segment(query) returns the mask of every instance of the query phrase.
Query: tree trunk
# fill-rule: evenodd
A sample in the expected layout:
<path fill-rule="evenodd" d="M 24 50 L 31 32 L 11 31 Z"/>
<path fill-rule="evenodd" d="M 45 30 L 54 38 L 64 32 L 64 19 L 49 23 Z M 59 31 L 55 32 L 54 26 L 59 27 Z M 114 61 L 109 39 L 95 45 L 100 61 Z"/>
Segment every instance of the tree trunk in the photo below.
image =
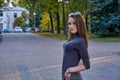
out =
<path fill-rule="evenodd" d="M 51 32 L 54 33 L 53 21 L 52 17 L 52 13 L 49 11 L 50 18 L 51 28 Z"/>
<path fill-rule="evenodd" d="M 60 31 L 60 19 L 58 11 L 56 12 L 57 20 L 57 32 L 59 35 Z"/>

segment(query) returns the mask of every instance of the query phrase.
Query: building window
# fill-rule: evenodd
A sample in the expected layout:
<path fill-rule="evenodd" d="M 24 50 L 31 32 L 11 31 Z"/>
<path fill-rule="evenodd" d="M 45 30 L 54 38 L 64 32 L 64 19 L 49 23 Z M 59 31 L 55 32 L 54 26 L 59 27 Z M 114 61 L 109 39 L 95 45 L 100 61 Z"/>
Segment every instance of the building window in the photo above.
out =
<path fill-rule="evenodd" d="M 17 13 L 14 13 L 14 18 L 18 17 L 17 16 Z"/>
<path fill-rule="evenodd" d="M 0 10 L 0 16 L 3 16 L 3 12 L 4 11 Z"/>

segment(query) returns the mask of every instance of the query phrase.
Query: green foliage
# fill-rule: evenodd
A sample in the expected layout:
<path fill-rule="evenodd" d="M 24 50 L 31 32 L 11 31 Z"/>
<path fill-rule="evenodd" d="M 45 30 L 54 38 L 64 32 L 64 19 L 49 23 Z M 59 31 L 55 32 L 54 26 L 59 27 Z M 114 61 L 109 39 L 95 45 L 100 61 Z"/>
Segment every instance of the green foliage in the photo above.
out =
<path fill-rule="evenodd" d="M 102 38 L 92 33 L 88 33 L 88 35 L 89 39 L 94 41 L 101 42 L 120 42 L 120 38 L 118 36 L 114 36 L 108 37 L 110 36 L 102 37 Z"/>
<path fill-rule="evenodd" d="M 22 11 L 21 15 L 24 19 L 28 17 L 28 13 L 27 15 L 26 11 Z"/>
<path fill-rule="evenodd" d="M 40 13 L 40 9 L 39 11 L 38 7 L 35 8 L 35 13 L 34 17 L 35 21 L 34 20 L 35 24 L 34 22 L 35 26 L 35 27 L 39 28 L 40 26 L 40 19 L 41 21 Z"/>
<path fill-rule="evenodd" d="M 59 30 L 64 28 L 63 23 L 67 23 L 66 20 L 67 22 L 68 14 L 69 12 L 78 11 L 80 11 L 85 16 L 86 11 L 87 7 L 89 8 L 88 0 L 63 0 L 64 8 L 64 15 L 63 13 L 63 9 L 62 9 L 63 7 L 62 2 L 58 2 L 58 0 L 13 0 L 13 4 L 16 6 L 19 6 L 27 8 L 30 12 L 29 18 L 30 20 L 30 25 L 32 25 L 33 27 L 34 21 L 34 17 L 33 13 L 36 12 L 35 6 L 36 7 L 39 9 L 36 11 L 40 11 L 40 14 L 38 15 L 36 15 L 36 19 L 35 20 L 37 21 L 36 25 L 39 25 L 40 20 L 39 22 L 39 20 L 41 17 L 41 13 L 47 12 L 49 14 L 48 18 L 51 19 L 47 21 L 47 22 L 43 22 L 44 20 L 41 22 L 40 26 L 42 29 L 44 24 L 45 26 L 43 27 L 47 27 L 45 28 L 49 30 L 50 29 L 52 30 L 50 31 L 55 30 Z M 69 4 L 66 4 L 65 1 L 69 1 Z M 43 18 L 42 16 L 42 18 L 43 20 L 46 15 L 45 13 Z M 63 21 L 63 15 L 65 19 Z M 40 18 L 39 17 L 40 15 Z M 49 24 L 48 22 L 49 21 Z M 59 25 L 61 26 L 58 26 Z"/>
<path fill-rule="evenodd" d="M 70 12 L 80 11 L 83 15 L 84 13 L 84 17 L 86 13 L 86 10 L 90 8 L 90 5 L 88 1 L 90 0 L 68 0 L 70 1 L 69 5 L 70 3 Z"/>
<path fill-rule="evenodd" d="M 22 17 L 18 17 L 16 18 L 15 19 L 15 25 L 18 26 L 22 27 L 26 26 L 26 24 L 23 19 Z"/>
<path fill-rule="evenodd" d="M 50 21 L 49 14 L 46 12 L 44 12 L 40 15 L 43 17 L 41 21 L 41 30 L 49 30 L 50 28 L 49 27 Z"/>
<path fill-rule="evenodd" d="M 8 5 L 10 1 L 11 0 L 5 0 L 7 1 L 3 0 L 0 0 L 0 8 L 1 8 Z"/>
<path fill-rule="evenodd" d="M 25 8 L 29 10 L 30 14 L 29 12 L 29 16 L 30 24 L 28 25 L 32 26 L 33 24 L 33 16 L 35 15 L 33 15 L 35 8 L 35 6 L 39 4 L 41 2 L 38 0 L 13 0 L 12 4 L 13 2 L 15 5 L 16 6 L 20 6 Z"/>
<path fill-rule="evenodd" d="M 37 33 L 37 34 L 45 36 L 51 38 L 59 40 L 65 40 L 66 39 L 64 34 L 63 33 L 59 34 L 53 33 Z"/>
<path fill-rule="evenodd" d="M 57 21 L 56 15 L 55 15 L 58 11 L 58 1 L 56 0 L 41 0 L 41 1 L 40 5 L 41 11 L 46 12 L 50 13 L 49 14 L 50 22 L 50 27 L 47 29 L 52 29 L 50 31 L 54 33 L 56 21 Z M 43 19 L 43 18 L 42 17 L 42 19 Z M 47 25 L 46 24 L 46 26 L 47 26 Z"/>
<path fill-rule="evenodd" d="M 26 24 L 25 21 L 28 17 L 28 13 L 27 15 L 26 11 L 24 11 L 22 12 L 20 17 L 15 18 L 15 25 L 17 26 L 24 27 L 28 25 Z"/>
<path fill-rule="evenodd" d="M 88 33 L 88 35 L 89 39 L 94 41 L 101 42 L 120 42 L 120 38 L 118 37 L 109 37 L 101 38 L 94 34 L 90 33 Z M 61 33 L 62 34 L 49 33 L 45 33 L 47 32 L 41 33 L 42 32 L 38 33 L 35 33 L 41 35 L 52 38 L 60 40 L 66 40 L 65 34 Z"/>
<path fill-rule="evenodd" d="M 95 7 L 93 11 L 91 11 L 91 18 L 90 23 L 91 21 L 91 32 L 96 34 L 101 37 L 108 35 L 113 35 L 120 34 L 120 0 L 108 0 L 110 1 L 106 0 L 108 1 L 104 0 L 97 0 L 95 1 L 91 1 L 91 5 Z"/>
<path fill-rule="evenodd" d="M 57 9 L 58 3 L 58 1 L 56 0 L 41 0 L 40 5 L 40 9 L 43 11 L 47 12 L 51 11 L 52 12 L 56 12 L 58 8 Z"/>
<path fill-rule="evenodd" d="M 4 0 L 0 0 L 0 6 L 1 8 L 4 3 Z"/>

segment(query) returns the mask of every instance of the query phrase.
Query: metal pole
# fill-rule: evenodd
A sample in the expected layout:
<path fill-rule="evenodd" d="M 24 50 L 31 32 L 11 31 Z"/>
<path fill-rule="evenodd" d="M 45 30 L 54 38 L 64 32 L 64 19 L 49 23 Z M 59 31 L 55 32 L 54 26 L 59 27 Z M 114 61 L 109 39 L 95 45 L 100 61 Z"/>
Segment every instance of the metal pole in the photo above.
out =
<path fill-rule="evenodd" d="M 67 22 L 68 18 L 68 7 L 69 1 L 67 0 L 65 1 L 66 5 L 66 9 L 67 7 L 66 12 L 66 18 L 65 22 L 66 22 L 65 28 L 65 32 L 66 40 L 68 39 L 68 26 Z"/>
<path fill-rule="evenodd" d="M 35 19 L 36 13 L 34 11 L 34 33 L 36 31 L 35 28 L 36 24 L 35 26 Z"/>
<path fill-rule="evenodd" d="M 64 4 L 62 0 L 62 9 L 63 21 L 63 29 L 65 35 L 65 15 L 64 8 Z"/>

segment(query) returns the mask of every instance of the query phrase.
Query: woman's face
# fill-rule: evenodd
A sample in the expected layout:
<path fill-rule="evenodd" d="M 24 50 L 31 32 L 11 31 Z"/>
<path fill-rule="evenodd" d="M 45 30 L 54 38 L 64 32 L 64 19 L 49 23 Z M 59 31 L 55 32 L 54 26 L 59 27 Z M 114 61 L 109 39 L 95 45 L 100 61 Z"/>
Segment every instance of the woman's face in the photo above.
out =
<path fill-rule="evenodd" d="M 69 17 L 68 22 L 68 27 L 70 31 L 70 32 L 74 34 L 75 33 L 77 33 L 77 28 L 75 23 L 75 19 L 71 17 Z"/>

